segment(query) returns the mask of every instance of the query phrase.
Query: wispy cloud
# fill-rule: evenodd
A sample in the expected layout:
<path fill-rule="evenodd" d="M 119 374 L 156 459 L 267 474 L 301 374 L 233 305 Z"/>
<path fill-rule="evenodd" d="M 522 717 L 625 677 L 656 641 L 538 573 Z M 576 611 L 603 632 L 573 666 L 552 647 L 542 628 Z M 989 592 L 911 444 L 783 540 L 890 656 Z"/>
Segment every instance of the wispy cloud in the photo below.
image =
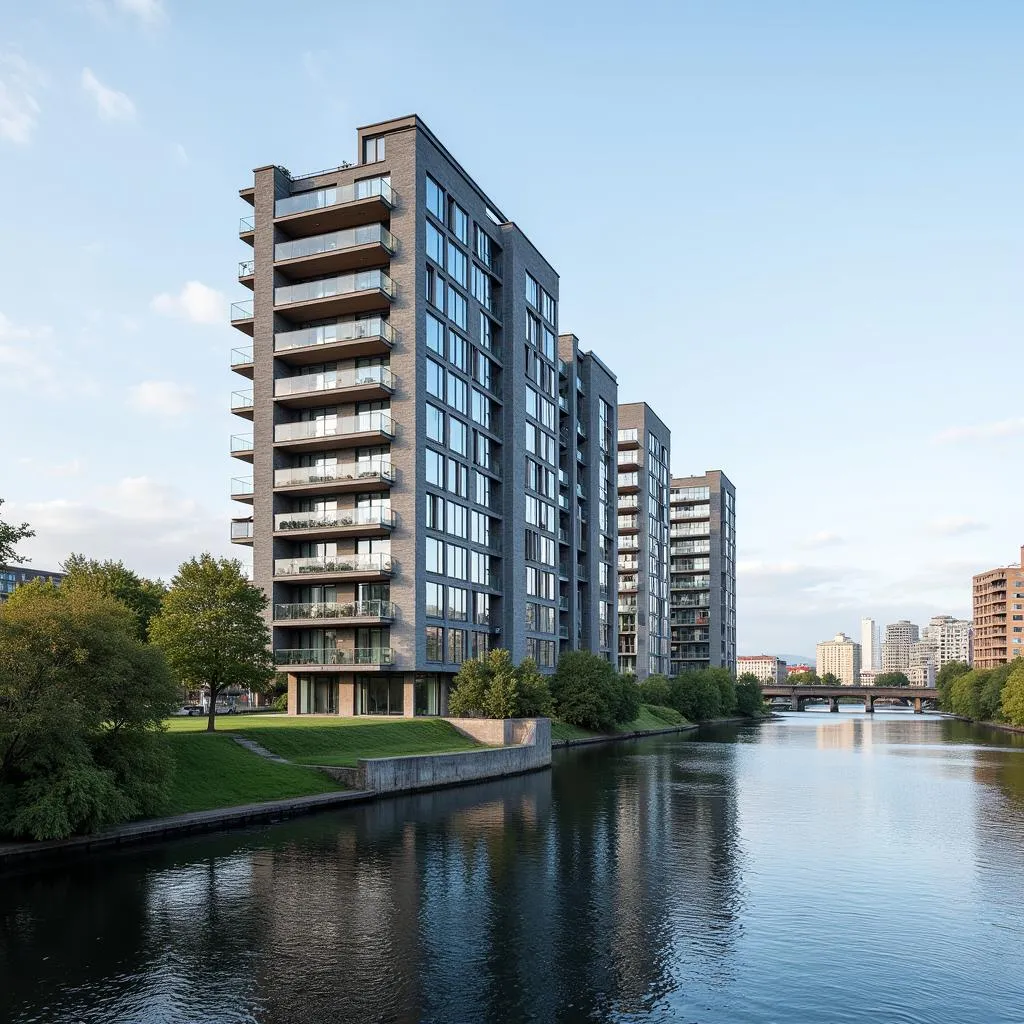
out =
<path fill-rule="evenodd" d="M 180 143 L 176 143 L 173 148 L 173 151 L 175 159 L 181 166 L 186 166 L 189 162 L 189 156 L 184 146 Z"/>
<path fill-rule="evenodd" d="M 933 441 L 940 444 L 970 441 L 978 441 L 1000 439 L 1024 434 L 1024 417 L 1016 417 L 999 421 L 947 429 L 934 436 Z"/>
<path fill-rule="evenodd" d="M 195 405 L 194 393 L 192 389 L 169 381 L 145 381 L 129 388 L 128 405 L 139 413 L 153 415 L 166 419 L 175 419 L 190 411 Z"/>
<path fill-rule="evenodd" d="M 52 364 L 51 353 L 46 345 L 53 338 L 53 329 L 47 325 L 29 326 L 16 324 L 0 312 L 0 377 L 18 386 L 35 387 L 51 395 L 60 390 L 60 381 Z"/>
<path fill-rule="evenodd" d="M 845 539 L 837 533 L 829 531 L 819 531 L 805 538 L 801 546 L 808 549 L 814 549 L 840 545 L 845 543 Z"/>
<path fill-rule="evenodd" d="M 136 19 L 144 27 L 150 29 L 161 27 L 167 20 L 167 13 L 162 0 L 87 0 L 86 7 L 94 17 L 102 21 L 113 21 L 116 15 L 127 15 Z"/>
<path fill-rule="evenodd" d="M 934 520 L 927 525 L 933 533 L 943 536 L 956 536 L 988 530 L 989 524 L 967 517 L 960 517 L 952 516 Z"/>
<path fill-rule="evenodd" d="M 0 139 L 19 145 L 29 144 L 41 110 L 35 95 L 45 86 L 45 76 L 17 53 L 0 53 Z"/>
<path fill-rule="evenodd" d="M 90 96 L 95 103 L 98 114 L 103 120 L 133 120 L 136 115 L 135 104 L 128 95 L 104 85 L 89 68 L 84 68 L 81 77 L 81 84 L 86 94 Z"/>
<path fill-rule="evenodd" d="M 223 294 L 198 281 L 188 281 L 177 295 L 162 293 L 155 296 L 151 302 L 151 309 L 160 314 L 189 320 L 195 323 L 206 324 L 224 324 L 227 316 L 227 299 Z"/>

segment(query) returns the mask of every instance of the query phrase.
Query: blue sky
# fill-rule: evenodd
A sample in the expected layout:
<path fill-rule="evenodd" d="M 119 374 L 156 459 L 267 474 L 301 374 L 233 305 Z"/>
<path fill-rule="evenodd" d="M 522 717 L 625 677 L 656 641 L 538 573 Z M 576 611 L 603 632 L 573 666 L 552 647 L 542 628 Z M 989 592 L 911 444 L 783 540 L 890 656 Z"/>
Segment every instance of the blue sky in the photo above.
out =
<path fill-rule="evenodd" d="M 971 572 L 1012 561 L 1023 539 L 1021 478 L 1024 407 L 1017 387 L 1024 320 L 1022 65 L 1024 6 L 1008 0 L 866 0 L 853 4 L 776 0 L 687 0 L 639 5 L 540 3 L 201 3 L 196 0 L 39 0 L 0 11 L 0 387 L 4 404 L 0 465 L 4 514 L 32 521 L 39 535 L 23 549 L 43 568 L 77 549 L 168 577 L 181 559 L 202 548 L 228 553 L 229 479 L 248 470 L 227 456 L 228 436 L 249 426 L 227 414 L 229 393 L 247 383 L 228 372 L 228 351 L 246 340 L 226 326 L 228 302 L 249 296 L 234 277 L 247 251 L 234 234 L 252 167 L 277 161 L 300 173 L 354 158 L 355 126 L 417 111 L 561 273 L 561 329 L 574 331 L 618 373 L 622 401 L 647 400 L 672 428 L 675 473 L 723 468 L 738 486 L 740 652 L 813 652 L 813 643 L 872 614 L 882 620 L 968 612 Z"/>

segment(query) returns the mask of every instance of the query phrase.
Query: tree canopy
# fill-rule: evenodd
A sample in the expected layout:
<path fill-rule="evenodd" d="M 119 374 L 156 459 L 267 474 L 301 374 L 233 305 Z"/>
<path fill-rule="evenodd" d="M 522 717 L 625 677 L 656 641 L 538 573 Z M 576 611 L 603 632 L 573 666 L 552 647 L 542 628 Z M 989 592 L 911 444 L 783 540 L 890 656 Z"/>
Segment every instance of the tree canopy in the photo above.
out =
<path fill-rule="evenodd" d="M 266 595 L 247 580 L 238 561 L 204 554 L 180 565 L 163 600 L 161 611 L 149 623 L 150 640 L 163 650 L 174 674 L 182 685 L 209 690 L 210 702 L 207 730 L 215 731 L 217 697 L 229 686 L 236 685 L 244 689 L 263 690 L 275 675 L 270 646 L 270 631 L 262 616 L 267 604 Z"/>
<path fill-rule="evenodd" d="M 1006 681 L 1001 694 L 1001 712 L 1006 721 L 1016 726 L 1024 726 L 1024 661 L 1018 661 Z"/>
<path fill-rule="evenodd" d="M 910 685 L 910 681 L 907 675 L 901 671 L 883 672 L 875 677 L 874 685 L 877 687 L 906 687 Z"/>
<path fill-rule="evenodd" d="M 24 564 L 28 559 L 17 554 L 16 547 L 21 541 L 35 536 L 35 532 L 26 521 L 19 524 L 7 523 L 0 517 L 0 565 Z M 4 499 L 0 499 L 0 506 L 4 505 Z"/>
<path fill-rule="evenodd" d="M 160 610 L 162 600 L 167 588 L 162 582 L 146 579 L 126 567 L 121 561 L 88 559 L 82 554 L 71 554 L 62 567 L 67 576 L 61 585 L 69 588 L 78 587 L 90 588 L 114 598 L 130 609 L 136 621 L 139 638 L 145 640 L 148 635 L 149 622 Z"/>

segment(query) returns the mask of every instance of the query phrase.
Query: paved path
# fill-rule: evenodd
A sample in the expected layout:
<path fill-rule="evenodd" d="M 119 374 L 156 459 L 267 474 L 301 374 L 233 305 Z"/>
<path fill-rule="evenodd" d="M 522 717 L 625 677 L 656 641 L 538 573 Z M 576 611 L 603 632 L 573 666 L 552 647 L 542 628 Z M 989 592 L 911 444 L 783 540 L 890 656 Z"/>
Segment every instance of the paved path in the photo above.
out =
<path fill-rule="evenodd" d="M 256 742 L 236 735 L 232 737 L 238 744 L 259 756 L 276 763 L 283 764 L 291 764 L 292 762 L 268 750 Z"/>

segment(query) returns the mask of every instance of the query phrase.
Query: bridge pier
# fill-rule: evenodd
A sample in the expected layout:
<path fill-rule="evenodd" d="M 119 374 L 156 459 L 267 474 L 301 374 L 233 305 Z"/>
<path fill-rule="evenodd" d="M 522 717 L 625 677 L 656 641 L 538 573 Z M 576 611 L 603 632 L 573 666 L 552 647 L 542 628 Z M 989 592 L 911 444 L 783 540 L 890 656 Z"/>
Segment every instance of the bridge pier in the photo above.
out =
<path fill-rule="evenodd" d="M 874 697 L 865 693 L 864 699 L 865 713 L 871 714 L 875 712 L 873 707 Z"/>
<path fill-rule="evenodd" d="M 803 712 L 804 708 L 800 697 L 794 694 L 792 700 L 792 711 L 797 712 Z"/>
<path fill-rule="evenodd" d="M 913 703 L 913 709 L 915 714 L 923 714 L 923 698 L 919 697 L 915 697 Z"/>
<path fill-rule="evenodd" d="M 840 709 L 839 706 L 839 699 L 836 697 L 829 697 L 829 709 L 830 713 L 838 713 Z"/>

